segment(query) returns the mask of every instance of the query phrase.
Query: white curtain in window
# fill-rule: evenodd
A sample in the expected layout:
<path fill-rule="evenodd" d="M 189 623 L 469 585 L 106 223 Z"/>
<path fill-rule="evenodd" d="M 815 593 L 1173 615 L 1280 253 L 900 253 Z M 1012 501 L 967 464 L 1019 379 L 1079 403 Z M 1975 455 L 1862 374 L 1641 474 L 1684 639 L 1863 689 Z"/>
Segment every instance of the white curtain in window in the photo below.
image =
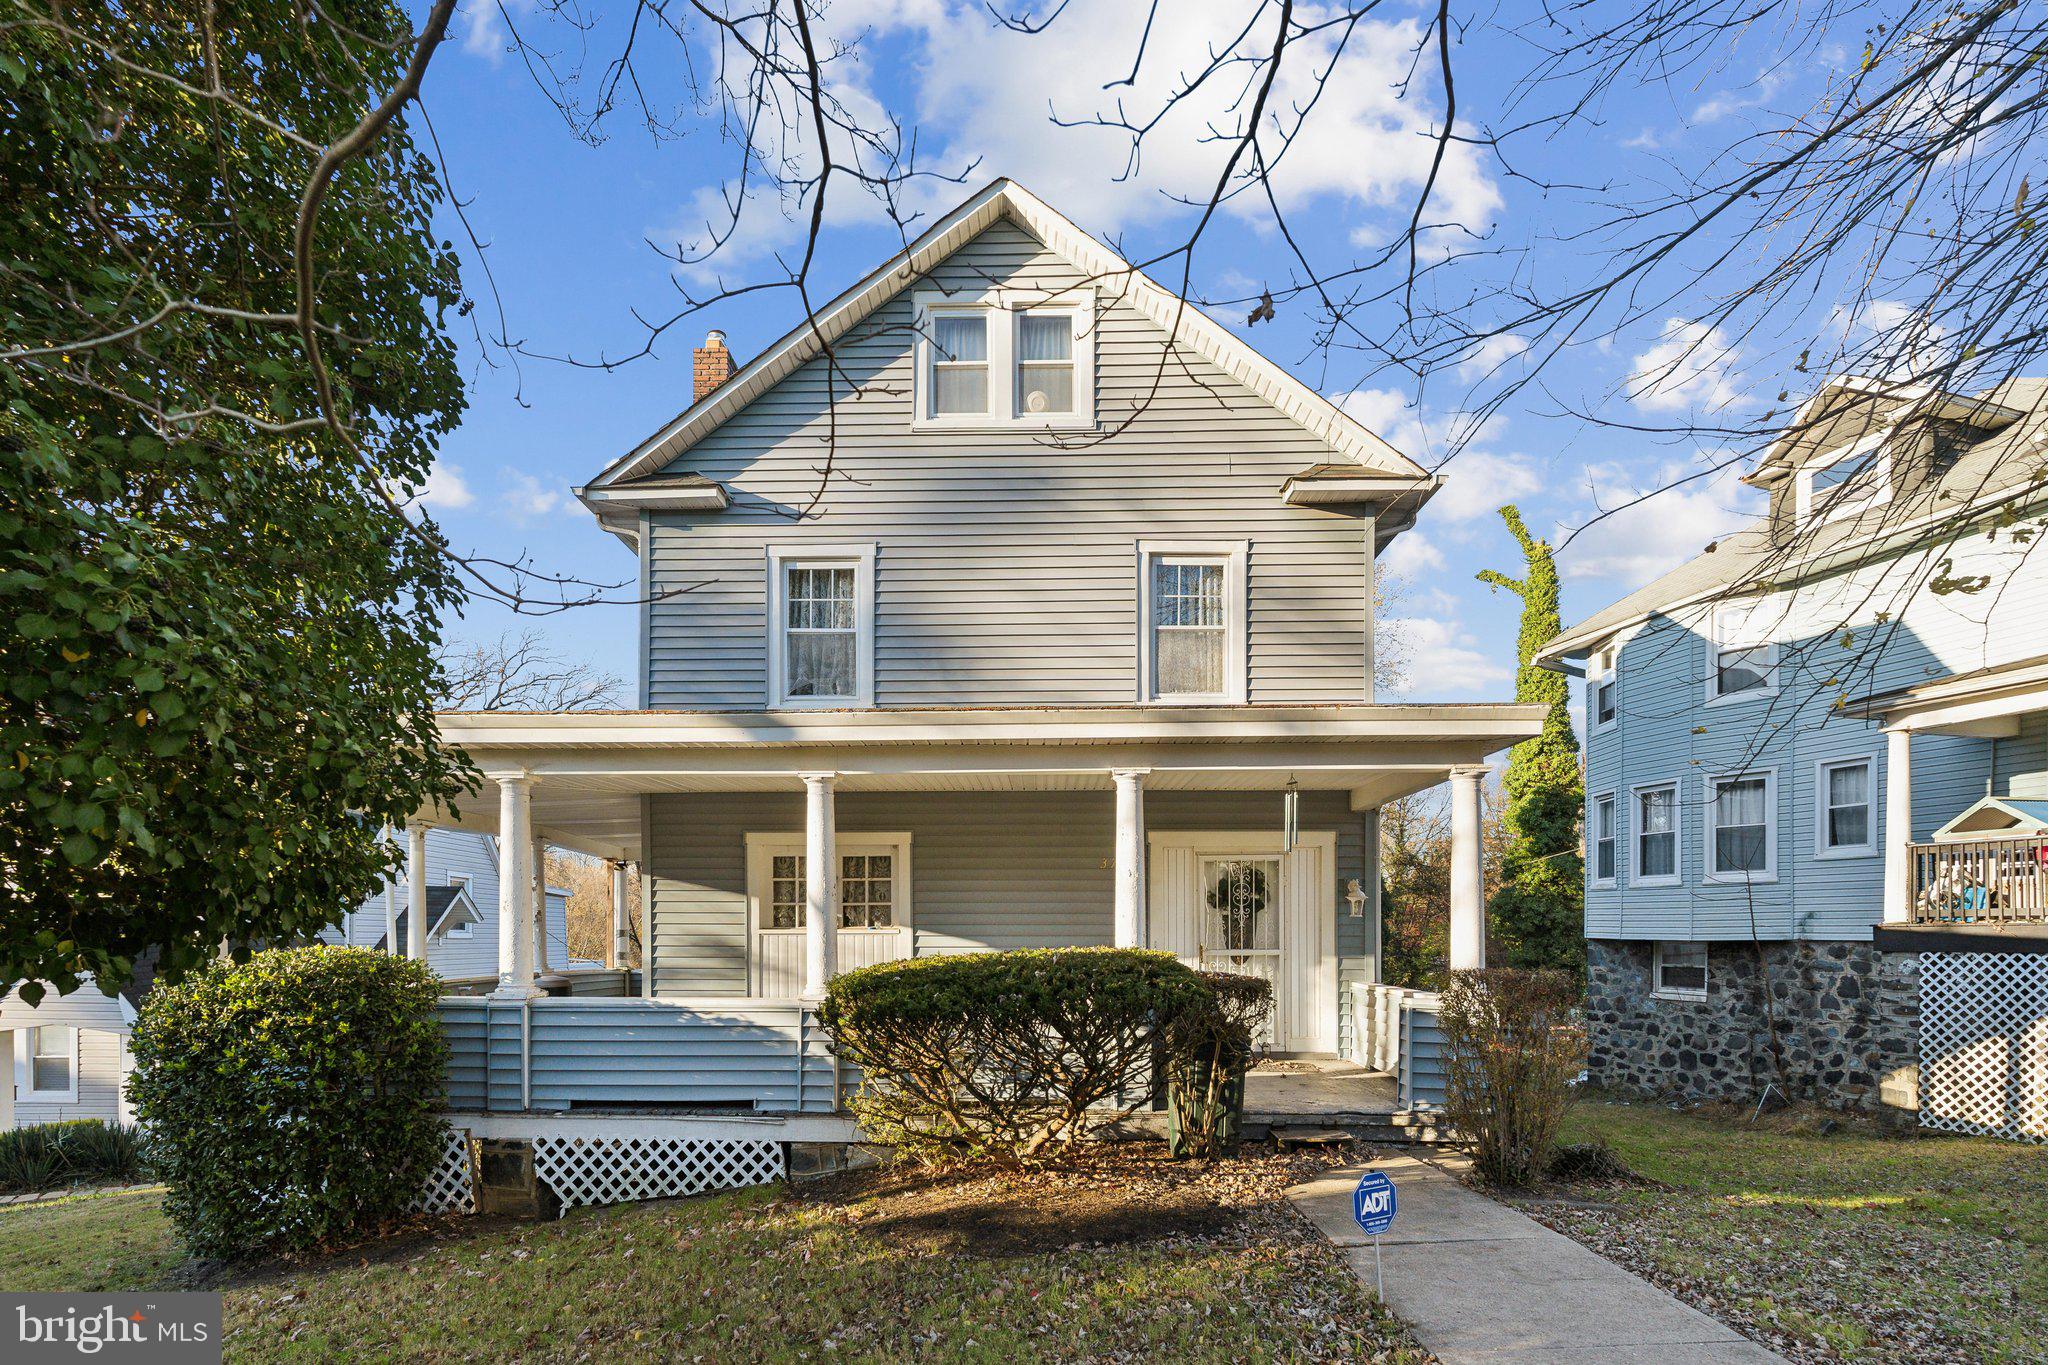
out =
<path fill-rule="evenodd" d="M 785 648 L 786 662 L 786 694 L 792 697 L 849 697 L 855 694 L 857 633 L 854 568 L 843 566 L 807 567 L 791 566 L 787 572 Z"/>
<path fill-rule="evenodd" d="M 1153 565 L 1153 585 L 1155 690 L 1161 695 L 1211 695 L 1223 692 L 1226 637 L 1223 565 L 1212 563 L 1188 563 L 1160 560 Z"/>
<path fill-rule="evenodd" d="M 1759 872 L 1765 867 L 1766 785 L 1763 779 L 1742 779 L 1718 784 L 1715 799 L 1715 842 L 1716 870 L 1722 872 Z"/>
<path fill-rule="evenodd" d="M 1827 811 L 1827 840 L 1831 847 L 1859 846 L 1869 844 L 1870 792 L 1870 769 L 1868 764 L 1855 764 L 1828 769 Z"/>
<path fill-rule="evenodd" d="M 933 412 L 937 414 L 985 413 L 988 409 L 987 318 L 978 314 L 939 314 L 934 317 L 932 350 Z"/>
<path fill-rule="evenodd" d="M 1023 315 L 1020 320 L 1018 343 L 1018 404 L 1025 413 L 1072 412 L 1074 382 L 1072 320 L 1066 315 Z"/>
<path fill-rule="evenodd" d="M 1638 798 L 1638 872 L 1645 877 L 1668 877 L 1676 874 L 1675 800 L 1673 791 L 1667 789 L 1641 793 Z"/>

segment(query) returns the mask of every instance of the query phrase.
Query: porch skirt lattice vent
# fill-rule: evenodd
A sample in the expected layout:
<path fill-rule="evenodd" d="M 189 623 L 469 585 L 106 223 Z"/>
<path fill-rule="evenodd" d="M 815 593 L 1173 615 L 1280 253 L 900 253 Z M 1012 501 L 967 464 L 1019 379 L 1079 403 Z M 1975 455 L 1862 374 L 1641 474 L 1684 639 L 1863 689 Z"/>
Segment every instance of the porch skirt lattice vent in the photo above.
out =
<path fill-rule="evenodd" d="M 468 1133 L 458 1129 L 447 1133 L 439 1156 L 409 1208 L 413 1212 L 432 1214 L 475 1212 L 475 1196 L 472 1175 L 472 1158 Z"/>
<path fill-rule="evenodd" d="M 1921 955 L 1920 1045 L 1922 1127 L 2033 1142 L 2048 1142 L 2048 955 L 1926 952 Z"/>
<path fill-rule="evenodd" d="M 778 1141 L 636 1137 L 594 1138 L 543 1135 L 533 1140 L 534 1173 L 555 1192 L 564 1208 L 683 1196 L 774 1182 L 785 1175 L 784 1147 Z"/>

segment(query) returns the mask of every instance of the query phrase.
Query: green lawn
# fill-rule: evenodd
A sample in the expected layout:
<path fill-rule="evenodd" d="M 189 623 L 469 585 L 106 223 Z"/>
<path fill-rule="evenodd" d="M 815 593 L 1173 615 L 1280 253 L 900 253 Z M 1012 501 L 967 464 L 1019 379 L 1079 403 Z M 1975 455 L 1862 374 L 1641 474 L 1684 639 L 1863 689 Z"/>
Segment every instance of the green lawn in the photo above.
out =
<path fill-rule="evenodd" d="M 1670 1188 L 1592 1187 L 1566 1191 L 1573 1203 L 1534 1205 L 1530 1211 L 1715 1313 L 1776 1341 L 1795 1354 L 1865 1360 L 2048 1360 L 2048 1151 L 1986 1140 L 1929 1137 L 1893 1138 L 1849 1124 L 1823 1136 L 1815 1119 L 1765 1120 L 1755 1129 L 1738 1117 L 1679 1113 L 1659 1106 L 1587 1103 L 1573 1112 L 1567 1140 L 1604 1139 L 1633 1170 Z"/>
<path fill-rule="evenodd" d="M 871 1360 L 1164 1359 L 1204 1361 L 1422 1359 L 1334 1256 L 1288 1209 L 1269 1203 L 1147 1232 L 1100 1216 L 1078 1245 L 1047 1244 L 1047 1211 L 1063 1207 L 1043 1190 L 1006 1201 L 1000 1185 L 943 1203 L 926 1187 L 907 1197 L 865 1194 L 797 1200 L 776 1189 L 572 1214 L 558 1223 L 489 1225 L 449 1219 L 427 1235 L 371 1245 L 315 1265 L 229 1284 L 225 1303 L 229 1360 Z M 0 1212 L 0 1289 L 166 1287 L 192 1283 L 152 1194 L 124 1194 Z M 1104 1180 L 1071 1191 L 1073 1201 L 1103 1200 Z"/>

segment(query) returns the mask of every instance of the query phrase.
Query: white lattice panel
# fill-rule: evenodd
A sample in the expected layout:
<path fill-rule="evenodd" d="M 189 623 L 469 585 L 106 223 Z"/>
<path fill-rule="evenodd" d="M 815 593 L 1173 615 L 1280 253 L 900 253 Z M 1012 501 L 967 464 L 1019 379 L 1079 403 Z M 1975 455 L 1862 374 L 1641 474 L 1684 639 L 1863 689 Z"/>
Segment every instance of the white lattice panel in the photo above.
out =
<path fill-rule="evenodd" d="M 451 1130 L 446 1133 L 442 1150 L 417 1195 L 409 1206 L 410 1211 L 424 1213 L 473 1213 L 475 1209 L 471 1148 L 467 1131 Z"/>
<path fill-rule="evenodd" d="M 532 1140 L 536 1175 L 554 1190 L 564 1208 L 683 1196 L 779 1181 L 786 1174 L 782 1143 L 767 1140 L 540 1136 Z"/>
<path fill-rule="evenodd" d="M 1921 955 L 1920 1043 L 1921 1123 L 1923 1127 L 2034 1142 L 2048 1142 L 2048 955 L 1926 952 Z"/>

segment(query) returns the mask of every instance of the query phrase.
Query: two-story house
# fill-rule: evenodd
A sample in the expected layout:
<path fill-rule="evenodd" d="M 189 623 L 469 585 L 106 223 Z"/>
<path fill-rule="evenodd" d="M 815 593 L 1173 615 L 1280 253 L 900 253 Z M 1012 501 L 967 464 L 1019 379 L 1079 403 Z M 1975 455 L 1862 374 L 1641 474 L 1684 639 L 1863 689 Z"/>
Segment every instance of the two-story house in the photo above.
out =
<path fill-rule="evenodd" d="M 1378 980 L 1377 810 L 1387 800 L 1451 779 L 1458 816 L 1457 952 L 1475 966 L 1481 947 L 1479 790 L 1486 758 L 1538 730 L 1541 709 L 1505 704 L 1384 704 L 1373 696 L 1374 562 L 1438 487 L 1435 477 L 1013 182 L 996 180 L 744 365 L 714 332 L 697 352 L 693 403 L 577 491 L 639 561 L 639 708 L 616 713 L 445 715 L 440 727 L 489 776 L 491 808 L 461 812 L 516 858 L 536 837 L 642 866 L 646 997 L 638 1002 L 533 1000 L 526 871 L 500 881 L 508 951 L 490 1004 L 450 1009 L 458 1106 L 593 1113 L 614 1105 L 713 1108 L 795 1119 L 836 1114 L 842 1080 L 808 1012 L 836 970 L 919 954 L 1069 945 L 1149 946 L 1274 983 L 1273 1050 L 1335 1057 L 1366 1047 L 1368 986 Z"/>
<path fill-rule="evenodd" d="M 1595 1080 L 1651 1093 L 1757 1098 L 1767 1087 L 1856 1108 L 1914 1110 L 1931 1126 L 2048 1137 L 2048 805 L 2048 646 L 2048 562 L 2038 553 L 2048 498 L 2048 381 L 2016 380 L 1977 396 L 1842 378 L 1815 394 L 1745 478 L 1769 495 L 1762 519 L 1559 636 L 1542 662 L 1585 678 L 1587 1007 Z"/>

